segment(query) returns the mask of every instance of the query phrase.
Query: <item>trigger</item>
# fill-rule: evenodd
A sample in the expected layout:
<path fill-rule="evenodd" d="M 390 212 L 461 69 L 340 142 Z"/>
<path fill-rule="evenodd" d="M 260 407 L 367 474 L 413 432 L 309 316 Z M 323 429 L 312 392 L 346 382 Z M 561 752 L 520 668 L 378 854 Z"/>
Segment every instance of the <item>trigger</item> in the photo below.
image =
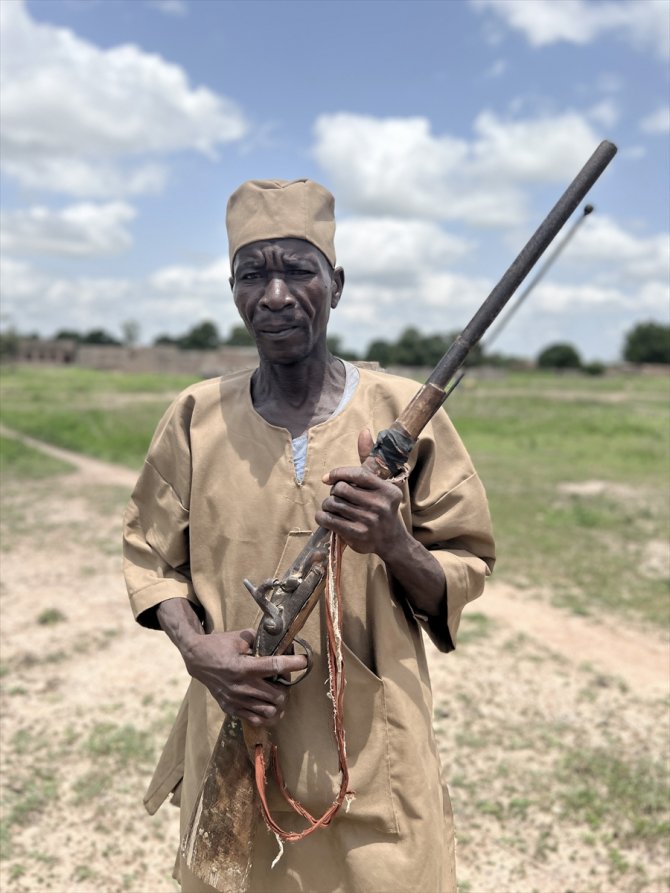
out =
<path fill-rule="evenodd" d="M 307 659 L 307 665 L 297 678 L 291 680 L 280 676 L 277 676 L 272 679 L 273 682 L 289 687 L 297 684 L 305 678 L 312 668 L 313 662 L 313 654 L 310 644 L 297 637 L 292 641 L 301 647 Z"/>

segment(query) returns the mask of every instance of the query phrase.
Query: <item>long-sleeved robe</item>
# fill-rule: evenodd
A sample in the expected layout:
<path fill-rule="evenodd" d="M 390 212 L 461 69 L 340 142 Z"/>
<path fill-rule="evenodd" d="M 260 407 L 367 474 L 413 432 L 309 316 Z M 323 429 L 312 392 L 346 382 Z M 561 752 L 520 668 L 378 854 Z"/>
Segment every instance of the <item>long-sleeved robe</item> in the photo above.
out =
<path fill-rule="evenodd" d="M 415 617 L 377 556 L 344 551 L 342 581 L 344 605 L 345 719 L 351 788 L 357 793 L 348 813 L 342 809 L 330 827 L 288 846 L 282 860 L 270 870 L 278 845 L 261 821 L 257 829 L 251 878 L 252 891 L 326 891 L 330 893 L 455 892 L 452 813 L 440 780 L 440 767 L 432 726 L 432 702 L 421 625 L 441 651 L 452 650 L 463 606 L 480 594 L 493 562 L 494 548 L 485 493 L 464 447 L 444 411 L 440 410 L 424 431 L 412 456 L 400 511 L 405 524 L 438 560 L 446 576 L 442 616 L 428 620 Z M 315 525 L 314 514 L 329 491 L 321 477 L 333 467 L 358 464 L 357 435 L 364 426 L 376 432 L 390 425 L 417 390 L 415 382 L 363 368 L 352 400 L 340 414 L 310 429 L 304 480 L 295 480 L 289 431 L 267 423 L 252 407 L 249 371 L 199 383 L 182 392 L 160 422 L 126 513 L 124 566 L 132 608 L 140 623 L 156 627 L 155 606 L 166 598 L 185 597 L 197 607 L 207 632 L 257 627 L 261 613 L 241 583 L 246 576 L 255 583 L 281 575 L 300 551 Z M 337 756 L 332 734 L 332 707 L 327 695 L 323 620 L 320 607 L 313 612 L 301 634 L 314 649 L 314 670 L 291 691 L 285 716 L 273 732 L 289 791 L 314 815 L 321 815 L 339 787 Z M 178 790 L 184 831 L 224 714 L 206 688 L 192 680 L 144 802 L 152 813 L 171 792 Z M 305 822 L 292 813 L 271 785 L 270 804 L 281 826 L 300 830 Z"/>

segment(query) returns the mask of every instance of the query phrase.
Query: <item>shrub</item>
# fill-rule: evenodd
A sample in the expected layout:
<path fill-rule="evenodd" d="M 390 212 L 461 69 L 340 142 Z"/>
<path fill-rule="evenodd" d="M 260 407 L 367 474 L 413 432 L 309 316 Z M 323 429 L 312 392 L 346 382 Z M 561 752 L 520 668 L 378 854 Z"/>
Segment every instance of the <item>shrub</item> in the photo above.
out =
<path fill-rule="evenodd" d="M 579 354 L 575 348 L 569 343 L 558 343 L 548 346 L 541 351 L 536 362 L 540 368 L 566 369 L 571 368 L 577 369 L 581 368 L 581 359 Z"/>

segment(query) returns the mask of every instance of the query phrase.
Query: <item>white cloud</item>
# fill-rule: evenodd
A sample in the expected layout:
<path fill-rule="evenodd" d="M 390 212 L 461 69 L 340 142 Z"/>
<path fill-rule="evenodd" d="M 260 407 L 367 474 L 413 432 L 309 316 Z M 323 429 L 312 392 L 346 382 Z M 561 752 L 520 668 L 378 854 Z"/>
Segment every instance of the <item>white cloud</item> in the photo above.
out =
<path fill-rule="evenodd" d="M 151 275 L 148 281 L 150 286 L 159 293 L 181 296 L 193 295 L 219 297 L 230 294 L 229 278 L 230 274 L 230 266 L 227 258 L 222 258 L 202 267 L 182 266 L 176 265 L 162 268 Z"/>
<path fill-rule="evenodd" d="M 40 206 L 9 212 L 2 212 L 0 218 L 2 249 L 10 254 L 48 254 L 80 257 L 120 253 L 131 246 L 132 238 L 125 225 L 135 217 L 135 208 L 123 202 L 113 202 L 102 205 L 83 203 L 69 206 L 57 211 Z"/>
<path fill-rule="evenodd" d="M 527 214 L 526 199 L 521 187 L 525 183 L 562 182 L 579 169 L 595 148 L 599 140 L 585 117 L 573 112 L 531 119 L 501 120 L 492 111 L 479 113 L 473 125 L 475 136 L 471 142 L 448 135 L 433 135 L 426 118 L 379 118 L 344 113 L 320 116 L 315 125 L 315 157 L 328 174 L 340 202 L 362 214 L 377 216 L 389 215 L 439 220 L 458 220 L 480 226 L 508 226 L 524 222 Z"/>
<path fill-rule="evenodd" d="M 47 190 L 82 198 L 101 198 L 129 196 L 144 194 L 157 194 L 162 191 L 168 176 L 167 168 L 163 165 L 154 163 L 135 165 L 122 161 L 103 162 L 98 159 L 89 159 L 70 157 L 43 156 L 42 157 L 8 158 L 0 162 L 4 172 L 19 181 L 24 188 L 37 191 Z"/>
<path fill-rule="evenodd" d="M 627 307 L 631 300 L 631 296 L 621 289 L 600 287 L 589 284 L 579 285 L 568 285 L 551 282 L 546 282 L 538 286 L 532 298 L 535 309 L 544 312 L 561 314 L 578 312 L 585 307 L 607 307 L 613 310 L 617 307 Z"/>
<path fill-rule="evenodd" d="M 555 116 L 548 115 L 530 119 L 503 121 L 491 112 L 481 112 L 475 121 L 474 128 L 478 137 L 473 144 L 473 174 L 476 179 L 484 173 L 494 178 L 509 179 L 520 183 L 539 182 L 564 182 L 572 173 L 579 169 L 597 146 L 599 139 L 584 116 L 574 112 L 569 111 Z"/>
<path fill-rule="evenodd" d="M 523 33 L 531 45 L 539 47 L 562 41 L 580 45 L 589 44 L 602 35 L 611 32 L 625 40 L 641 51 L 651 50 L 662 58 L 670 57 L 670 4 L 663 0 L 567 0 L 471 0 L 472 5 L 479 10 L 490 10 L 508 26 Z"/>
<path fill-rule="evenodd" d="M 640 129 L 644 132 L 650 134 L 665 134 L 670 133 L 670 106 L 662 106 L 643 118 L 640 123 Z"/>
<path fill-rule="evenodd" d="M 161 189 L 166 173 L 145 157 L 190 149 L 214 157 L 219 145 L 242 138 L 247 126 L 236 104 L 204 87 L 192 87 L 183 69 L 130 44 L 103 50 L 66 29 L 34 22 L 23 2 L 0 2 L 1 48 L 1 147 L 3 168 L 23 185 L 82 196 L 115 196 Z"/>
<path fill-rule="evenodd" d="M 472 247 L 468 242 L 446 232 L 436 223 L 418 220 L 405 220 L 394 218 L 377 218 L 357 217 L 342 220 L 337 226 L 336 243 L 338 262 L 344 266 L 346 275 L 356 281 L 373 280 L 378 283 L 387 281 L 396 284 L 416 282 L 420 269 L 444 267 L 463 257 Z"/>
<path fill-rule="evenodd" d="M 0 263 L 0 278 L 3 294 L 3 323 L 14 326 L 21 334 L 36 331 L 45 336 L 51 335 L 63 328 L 77 328 L 84 330 L 103 326 L 113 330 L 117 327 L 119 306 L 132 305 L 135 290 L 133 283 L 122 279 L 82 278 L 72 279 L 50 275 L 35 269 L 26 262 L 5 256 Z"/>
<path fill-rule="evenodd" d="M 21 334 L 36 331 L 46 337 L 64 328 L 84 331 L 101 327 L 119 335 L 121 321 L 128 318 L 137 321 L 145 338 L 151 339 L 162 332 L 183 333 L 204 319 L 214 320 L 223 334 L 239 321 L 225 273 L 228 261 L 223 259 L 205 268 L 167 268 L 144 280 L 133 280 L 121 278 L 68 277 L 38 270 L 27 262 L 6 256 L 0 263 L 0 279 L 3 295 L 3 325 L 13 325 Z"/>
<path fill-rule="evenodd" d="M 586 220 L 570 247 L 570 262 L 584 269 L 588 268 L 591 275 L 597 274 L 600 282 L 633 285 L 638 288 L 654 280 L 667 285 L 670 277 L 670 233 L 663 233 L 644 237 L 636 235 L 625 230 L 611 218 L 596 213 Z"/>

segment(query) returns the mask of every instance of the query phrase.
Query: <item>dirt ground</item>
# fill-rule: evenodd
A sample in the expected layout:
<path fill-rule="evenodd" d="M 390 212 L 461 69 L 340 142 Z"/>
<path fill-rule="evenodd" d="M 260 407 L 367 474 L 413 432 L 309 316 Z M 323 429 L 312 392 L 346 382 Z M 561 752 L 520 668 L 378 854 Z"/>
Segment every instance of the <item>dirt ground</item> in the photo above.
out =
<path fill-rule="evenodd" d="M 132 621 L 119 571 L 120 513 L 136 476 L 125 469 L 49 449 L 77 466 L 73 473 L 30 483 L 3 481 L 1 617 L 2 713 L 1 741 L 3 858 L 0 864 L 0 890 L 8 892 L 164 893 L 178 889 L 170 876 L 177 842 L 177 810 L 166 805 L 151 819 L 143 810 L 141 798 L 187 682 L 180 658 L 162 634 L 141 630 Z M 661 893 L 670 890 L 668 839 L 650 832 L 658 767 L 668 767 L 670 671 L 668 641 L 658 633 L 611 619 L 598 623 L 556 610 L 542 592 L 518 592 L 494 582 L 465 618 L 458 650 L 448 657 L 429 650 L 435 697 L 435 727 L 453 803 L 458 837 L 458 874 L 462 893 Z M 615 779 L 599 792 L 599 778 Z"/>

